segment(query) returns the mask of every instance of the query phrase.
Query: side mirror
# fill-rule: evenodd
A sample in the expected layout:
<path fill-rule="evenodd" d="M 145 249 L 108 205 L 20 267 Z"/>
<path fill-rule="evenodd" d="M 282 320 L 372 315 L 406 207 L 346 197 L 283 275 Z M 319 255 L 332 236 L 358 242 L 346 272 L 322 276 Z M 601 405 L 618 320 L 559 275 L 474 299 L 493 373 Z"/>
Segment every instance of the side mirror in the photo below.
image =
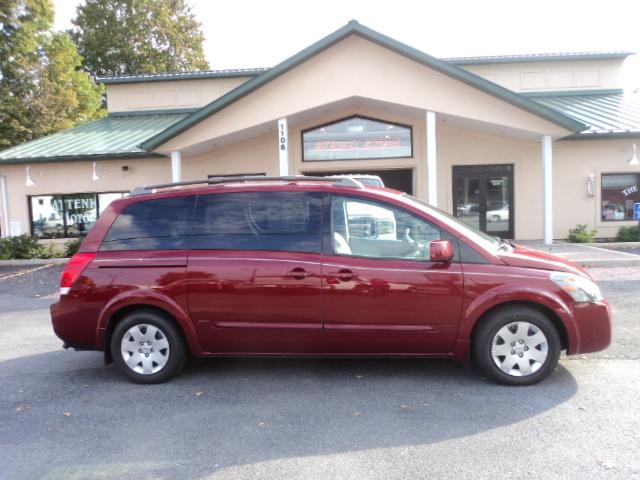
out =
<path fill-rule="evenodd" d="M 430 262 L 436 262 L 443 263 L 450 262 L 453 257 L 453 250 L 451 242 L 448 240 L 434 240 L 429 243 L 430 255 Z"/>

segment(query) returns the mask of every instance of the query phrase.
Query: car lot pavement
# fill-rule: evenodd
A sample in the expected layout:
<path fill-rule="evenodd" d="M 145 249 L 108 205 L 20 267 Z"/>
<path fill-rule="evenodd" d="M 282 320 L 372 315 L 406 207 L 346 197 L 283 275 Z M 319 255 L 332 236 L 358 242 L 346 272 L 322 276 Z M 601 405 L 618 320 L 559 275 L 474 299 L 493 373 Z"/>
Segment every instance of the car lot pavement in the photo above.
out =
<path fill-rule="evenodd" d="M 640 268 L 612 268 L 591 270 L 613 305 L 615 326 L 613 346 L 597 354 L 562 359 L 558 370 L 546 381 L 533 387 L 515 388 L 492 385 L 472 369 L 456 367 L 446 361 L 423 360 L 219 359 L 191 361 L 178 379 L 164 385 L 144 386 L 128 383 L 112 366 L 104 367 L 100 353 L 64 351 L 51 331 L 47 307 L 55 299 L 60 265 L 41 268 L 0 268 L 0 479 L 177 479 L 301 478 L 305 479 L 532 478 L 640 478 L 640 295 Z"/>

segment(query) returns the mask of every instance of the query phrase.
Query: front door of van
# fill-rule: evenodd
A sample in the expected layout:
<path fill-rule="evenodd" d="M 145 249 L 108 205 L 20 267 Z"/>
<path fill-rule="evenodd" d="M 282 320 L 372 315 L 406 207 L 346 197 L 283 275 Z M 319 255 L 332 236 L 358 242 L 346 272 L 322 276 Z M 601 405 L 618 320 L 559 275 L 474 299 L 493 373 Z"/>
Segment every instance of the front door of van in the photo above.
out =
<path fill-rule="evenodd" d="M 315 192 L 233 192 L 198 196 L 188 266 L 187 291 L 189 310 L 205 349 L 213 353 L 277 354 L 282 353 L 318 353 L 322 350 L 321 289 L 321 225 L 322 195 Z"/>
<path fill-rule="evenodd" d="M 383 354 L 447 353 L 452 351 L 456 338 L 462 303 L 462 270 L 458 261 L 444 264 L 429 262 L 429 242 L 445 235 L 437 227 L 410 213 L 385 203 L 371 202 L 361 198 L 335 195 L 331 201 L 331 219 L 325 233 L 325 255 L 323 259 L 323 300 L 324 326 L 328 353 Z"/>

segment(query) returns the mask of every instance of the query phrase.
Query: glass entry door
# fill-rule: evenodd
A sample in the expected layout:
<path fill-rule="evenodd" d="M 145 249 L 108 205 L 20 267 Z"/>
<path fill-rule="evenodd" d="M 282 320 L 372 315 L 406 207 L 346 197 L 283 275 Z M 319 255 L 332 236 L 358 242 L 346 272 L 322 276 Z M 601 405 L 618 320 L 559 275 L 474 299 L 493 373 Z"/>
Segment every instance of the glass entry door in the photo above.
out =
<path fill-rule="evenodd" d="M 513 165 L 479 165 L 475 166 L 453 166 L 453 187 L 454 215 L 470 225 L 490 235 L 506 238 L 513 238 L 513 226 L 514 222 L 513 207 Z"/>

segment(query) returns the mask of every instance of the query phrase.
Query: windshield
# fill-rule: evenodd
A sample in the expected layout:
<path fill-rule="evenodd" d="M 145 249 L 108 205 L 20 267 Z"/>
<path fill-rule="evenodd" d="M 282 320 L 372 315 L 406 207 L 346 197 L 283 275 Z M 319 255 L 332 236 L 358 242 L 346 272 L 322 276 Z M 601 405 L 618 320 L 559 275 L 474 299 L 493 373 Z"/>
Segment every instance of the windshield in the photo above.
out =
<path fill-rule="evenodd" d="M 446 223 L 451 224 L 454 228 L 473 240 L 473 241 L 487 249 L 494 251 L 505 243 L 499 238 L 490 236 L 483 232 L 472 227 L 458 218 L 430 205 L 423 201 L 408 194 L 403 194 L 403 198 L 423 210 L 425 210 L 434 217 Z"/>

